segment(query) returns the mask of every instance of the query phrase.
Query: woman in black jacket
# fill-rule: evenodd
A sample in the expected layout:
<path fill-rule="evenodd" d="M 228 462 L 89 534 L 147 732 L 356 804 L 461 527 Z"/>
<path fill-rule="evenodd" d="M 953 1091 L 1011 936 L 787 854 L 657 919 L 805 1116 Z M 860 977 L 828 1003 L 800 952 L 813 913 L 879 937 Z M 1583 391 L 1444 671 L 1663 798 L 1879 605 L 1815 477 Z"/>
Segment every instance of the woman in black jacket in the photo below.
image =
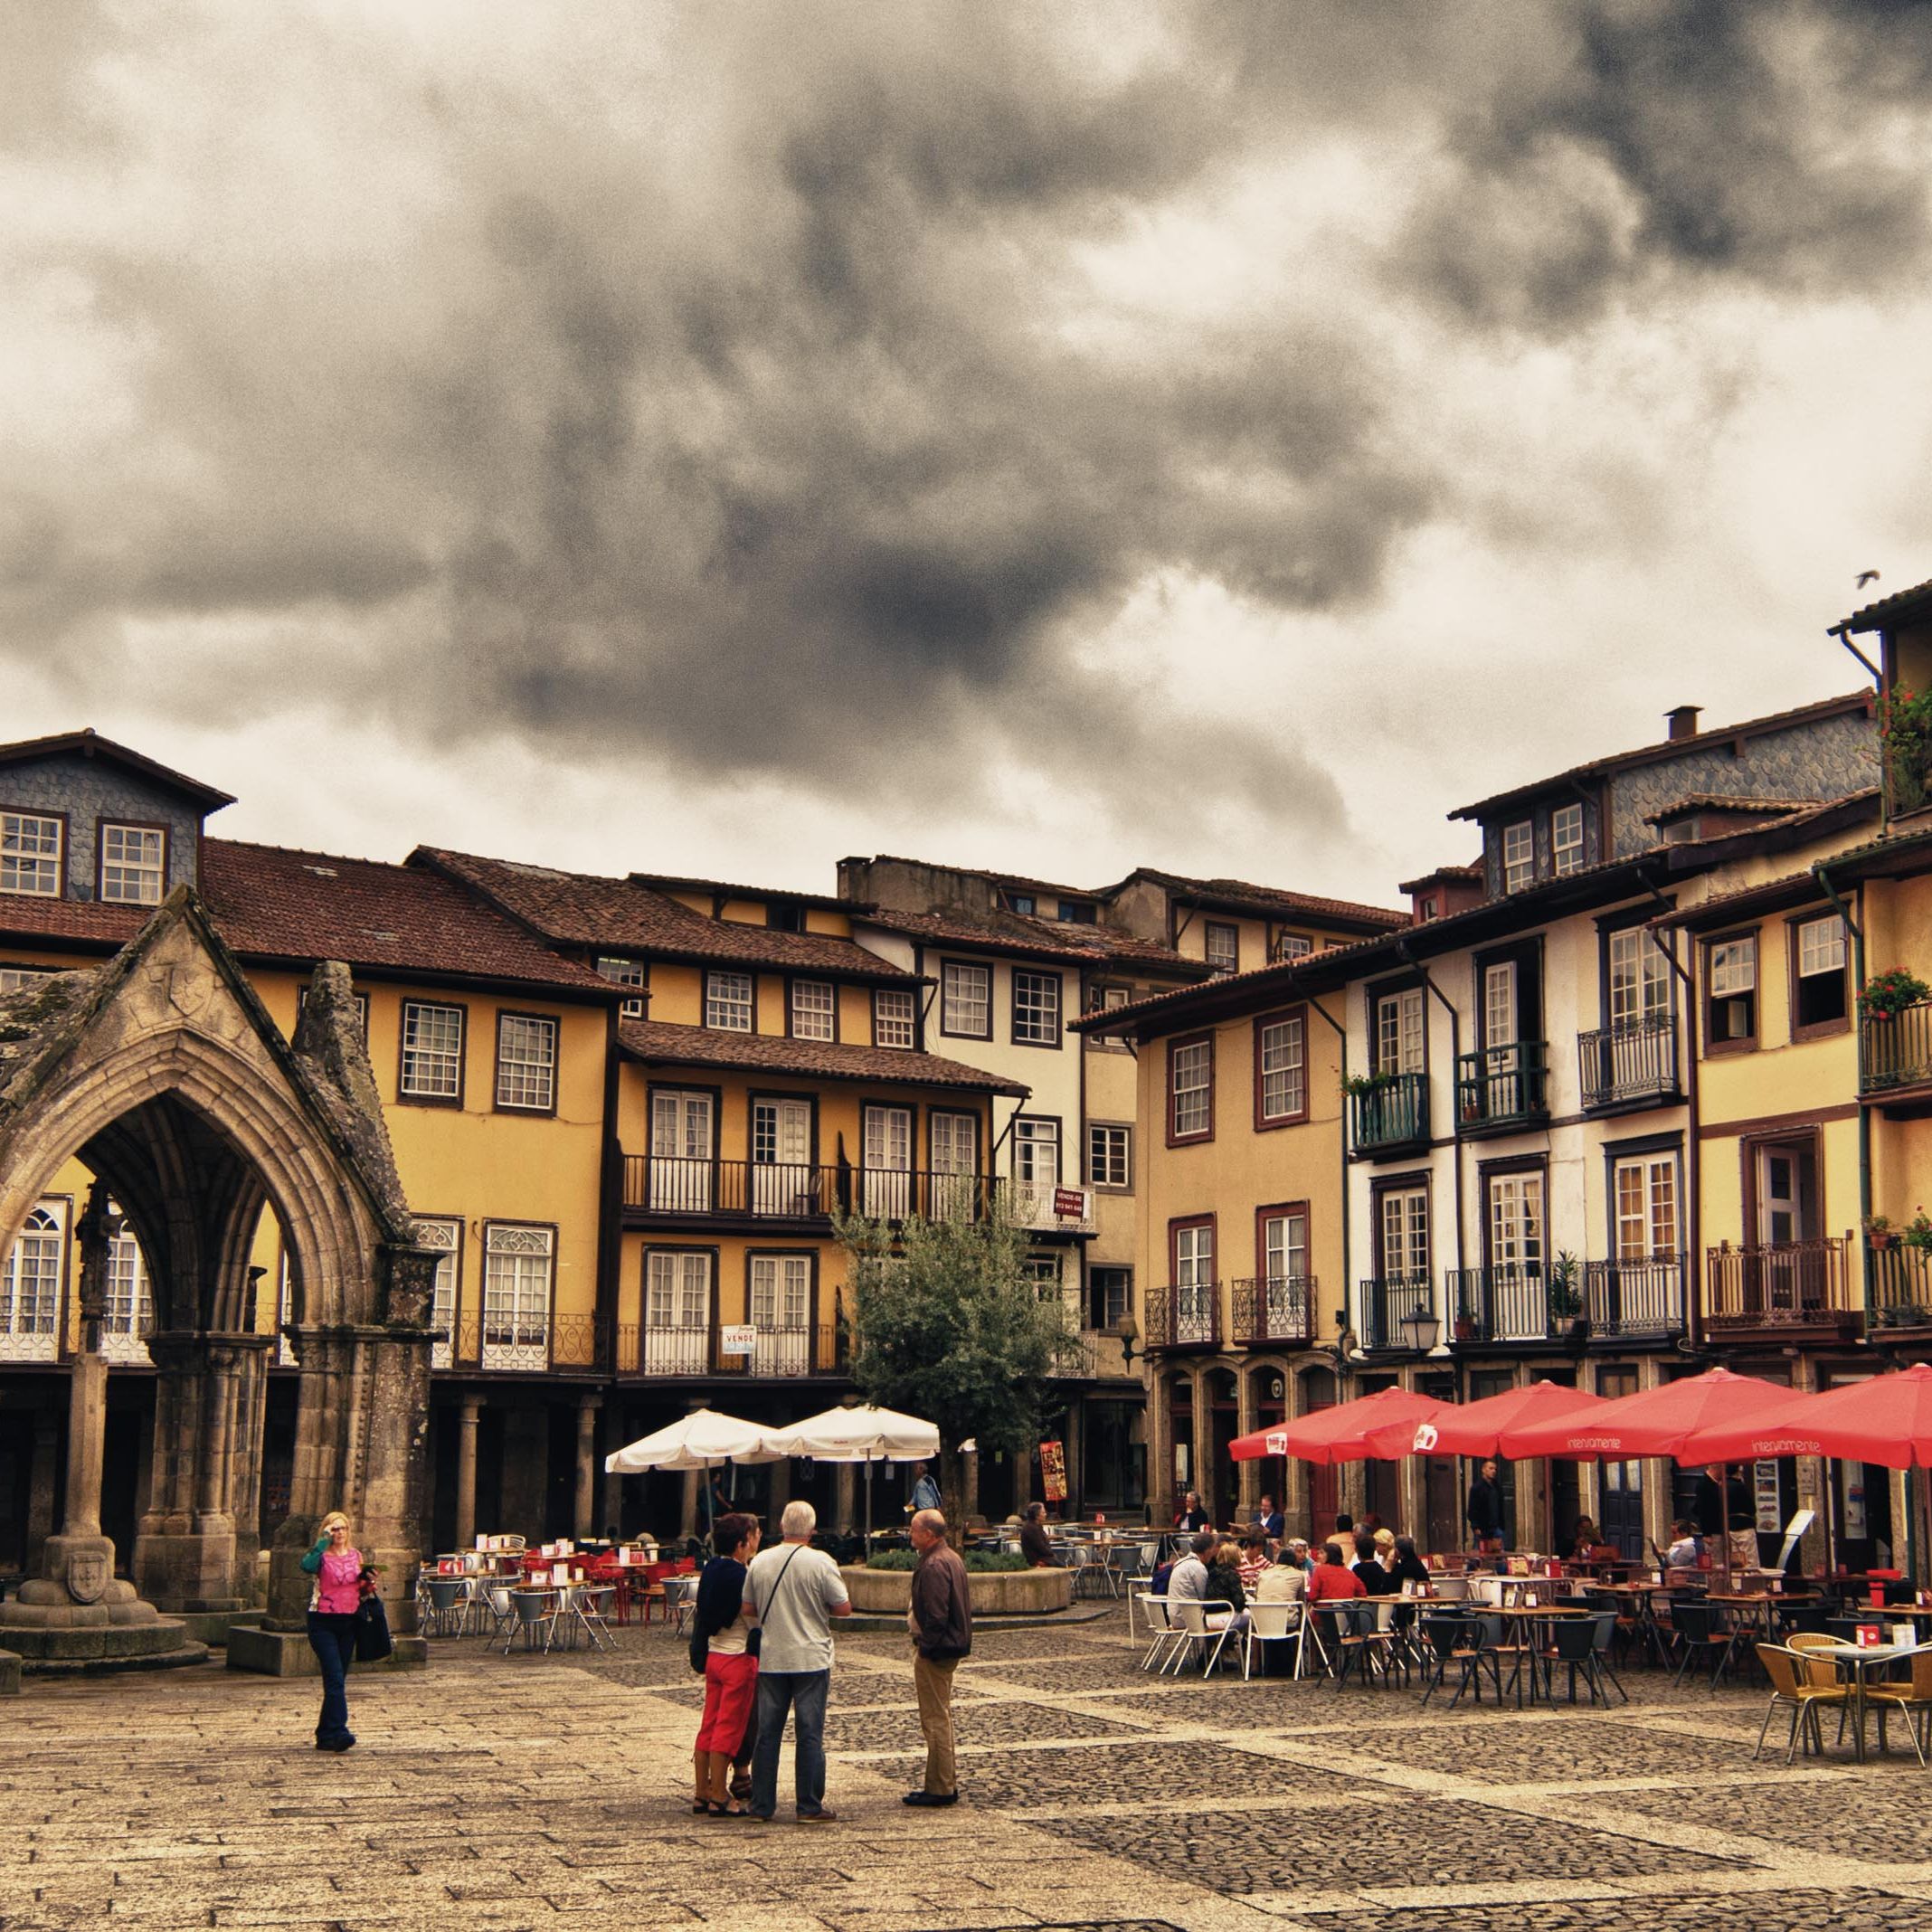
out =
<path fill-rule="evenodd" d="M 694 1662 L 702 1643 L 706 1694 L 701 1722 L 694 1751 L 695 1791 L 693 1812 L 715 1816 L 744 1816 L 743 1806 L 727 1787 L 727 1776 L 743 1749 L 755 1693 L 758 1657 L 743 1594 L 748 1562 L 758 1548 L 760 1531 L 756 1518 L 734 1511 L 717 1520 L 712 1536 L 717 1553 L 702 1571 L 696 1604 L 693 1639 Z"/>

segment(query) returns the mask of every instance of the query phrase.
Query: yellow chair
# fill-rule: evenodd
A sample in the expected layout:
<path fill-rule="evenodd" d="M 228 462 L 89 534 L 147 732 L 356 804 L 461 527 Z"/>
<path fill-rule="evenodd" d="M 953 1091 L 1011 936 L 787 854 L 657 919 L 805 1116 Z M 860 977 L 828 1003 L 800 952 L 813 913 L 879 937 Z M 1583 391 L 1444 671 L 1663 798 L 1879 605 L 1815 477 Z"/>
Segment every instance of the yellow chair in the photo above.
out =
<path fill-rule="evenodd" d="M 1812 1681 L 1814 1673 L 1829 1668 L 1826 1659 L 1806 1659 L 1802 1653 L 1778 1645 L 1758 1643 L 1754 1647 L 1772 1685 L 1772 1696 L 1753 1760 L 1760 1757 L 1771 1719 L 1780 1706 L 1788 1706 L 1792 1712 L 1787 1766 L 1795 1757 L 1801 1721 L 1808 1735 L 1808 1749 L 1815 1748 L 1822 1756 L 1823 1747 L 1817 1710 L 1821 1705 L 1835 1705 L 1842 1709 L 1849 1696 L 1848 1688 L 1835 1681 L 1826 1684 Z"/>
<path fill-rule="evenodd" d="M 1932 1650 L 1923 1650 L 1911 1656 L 1912 1674 L 1908 1681 L 1875 1681 L 1867 1683 L 1865 1695 L 1868 1706 L 1878 1711 L 1880 1752 L 1886 1749 L 1886 1719 L 1889 1712 L 1896 1710 L 1904 1718 L 1922 1769 L 1927 1766 L 1927 1757 L 1917 1719 L 1925 1714 L 1927 1729 L 1932 1729 Z"/>

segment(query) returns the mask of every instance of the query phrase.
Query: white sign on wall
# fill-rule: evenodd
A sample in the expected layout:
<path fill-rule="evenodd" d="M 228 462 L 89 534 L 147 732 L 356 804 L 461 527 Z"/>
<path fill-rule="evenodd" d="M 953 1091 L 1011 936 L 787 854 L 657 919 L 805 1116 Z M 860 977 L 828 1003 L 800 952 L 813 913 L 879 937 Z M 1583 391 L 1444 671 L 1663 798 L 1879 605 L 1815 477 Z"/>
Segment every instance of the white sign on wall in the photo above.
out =
<path fill-rule="evenodd" d="M 757 1331 L 753 1325 L 731 1325 L 720 1327 L 719 1351 L 721 1355 L 749 1355 L 754 1350 Z"/>

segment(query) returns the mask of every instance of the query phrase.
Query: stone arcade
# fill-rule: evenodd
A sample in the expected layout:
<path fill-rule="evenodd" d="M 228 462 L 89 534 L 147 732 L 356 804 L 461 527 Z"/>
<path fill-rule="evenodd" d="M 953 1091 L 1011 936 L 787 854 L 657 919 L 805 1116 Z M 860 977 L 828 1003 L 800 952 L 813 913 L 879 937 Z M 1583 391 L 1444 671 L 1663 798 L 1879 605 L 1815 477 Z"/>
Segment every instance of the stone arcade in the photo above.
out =
<path fill-rule="evenodd" d="M 83 1345 L 72 1367 L 65 1520 L 33 1578 L 0 1608 L 0 1649 L 19 1653 L 28 1670 L 138 1666 L 204 1655 L 194 1638 L 250 1604 L 257 1563 L 266 1357 L 276 1337 L 257 1328 L 250 1246 L 264 1206 L 273 1207 L 291 1252 L 291 1340 L 300 1383 L 290 1514 L 274 1539 L 265 1624 L 230 1630 L 229 1664 L 286 1673 L 309 1667 L 303 1629 L 308 1584 L 298 1567 L 317 1520 L 336 1506 L 348 1511 L 365 1555 L 384 1567 L 393 1624 L 410 1630 L 411 1597 L 394 1580 L 414 1576 L 423 1497 L 434 1252 L 416 1246 L 343 964 L 317 967 L 292 1046 L 283 1039 L 188 887 L 182 886 L 113 960 L 0 999 L 0 1253 L 5 1253 L 62 1162 L 77 1155 L 99 1179 L 82 1243 Z M 109 1193 L 138 1241 L 155 1289 L 157 1387 L 151 1482 L 132 1551 L 131 1581 L 113 1582 L 113 1546 L 100 1531 L 99 1497 L 105 1380 L 94 1335 Z"/>

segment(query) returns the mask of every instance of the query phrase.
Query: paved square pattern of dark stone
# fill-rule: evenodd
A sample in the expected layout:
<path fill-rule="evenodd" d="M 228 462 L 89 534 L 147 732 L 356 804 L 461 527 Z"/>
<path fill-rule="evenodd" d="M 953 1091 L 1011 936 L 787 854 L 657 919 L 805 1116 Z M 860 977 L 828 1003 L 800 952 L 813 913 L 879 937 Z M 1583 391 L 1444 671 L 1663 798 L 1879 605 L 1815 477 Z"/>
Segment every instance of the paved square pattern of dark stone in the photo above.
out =
<path fill-rule="evenodd" d="M 1354 1700 L 1339 1706 L 1333 1698 L 1305 1683 L 1298 1687 L 1257 1680 L 1245 1686 L 1237 1681 L 1220 1687 L 1181 1682 L 1159 1690 L 1121 1696 L 1093 1695 L 1093 1709 L 1113 1710 L 1137 1719 L 1286 1732 L 1318 1725 L 1361 1722 L 1363 1714 Z"/>
<path fill-rule="evenodd" d="M 1626 1932 L 1639 1924 L 1648 1932 L 1932 1932 L 1932 1903 L 1861 1889 L 1839 1891 L 1802 1889 L 1731 1896 L 1701 1893 L 1692 1899 L 1650 1895 L 1639 1901 L 1626 1899 L 1460 1907 L 1438 1916 L 1413 1907 L 1311 1914 L 1292 1922 L 1314 1932 L 1434 1932 L 1437 1926 L 1457 1932 Z"/>
<path fill-rule="evenodd" d="M 1604 1806 L 1766 1839 L 1776 1842 L 1879 1862 L 1932 1861 L 1932 1792 L 1908 1750 L 1906 1765 L 1874 1766 L 1870 1774 L 1852 1783 L 1838 1778 L 1803 1784 L 1778 1782 L 1603 1794 Z"/>
<path fill-rule="evenodd" d="M 1132 1727 L 1032 1701 L 1007 1703 L 982 1700 L 954 1707 L 955 1742 L 961 1745 L 1009 1743 L 1057 1738 L 1133 1736 Z M 826 1719 L 825 1741 L 829 1750 L 871 1751 L 923 1747 L 915 1710 L 838 1713 L 835 1704 Z"/>
<path fill-rule="evenodd" d="M 1379 1845 L 1389 1855 L 1375 1864 L 1394 1883 L 1408 1873 L 1415 1882 L 1444 1885 L 1587 1877 L 1603 1880 L 1677 1871 L 1711 1874 L 1750 1862 L 1688 1852 L 1606 1833 L 1504 1813 L 1464 1802 L 1405 1796 L 1366 1816 L 1354 1843 Z M 1031 1819 L 1030 1827 L 1229 1894 L 1307 1888 L 1311 1869 L 1300 1821 L 1272 1830 L 1265 1811 L 1220 1813 L 1205 1806 L 1181 1813 Z"/>
<path fill-rule="evenodd" d="M 917 1699 L 910 1670 L 900 1675 L 835 1668 L 830 1687 L 829 1714 L 842 1709 L 860 1709 L 897 1704 L 914 1705 Z M 673 1685 L 645 1685 L 653 1696 L 695 1709 L 701 1709 L 706 1694 L 703 1681 L 687 1672 L 686 1682 Z M 955 1683 L 955 1703 L 978 1696 L 970 1685 Z"/>
<path fill-rule="evenodd" d="M 956 1684 L 962 1685 L 996 1676 L 1001 1684 L 1050 1697 L 1084 1690 L 1146 1689 L 1155 1681 L 1139 1668 L 1139 1658 L 1122 1653 L 1115 1657 L 1074 1657 L 1049 1661 L 1017 1660 L 1006 1663 L 975 1657 L 956 1678 Z"/>
<path fill-rule="evenodd" d="M 962 1786 L 973 1805 L 1025 1810 L 1030 1807 L 1188 1801 L 1237 1794 L 1245 1797 L 1304 1795 L 1340 1798 L 1361 1795 L 1359 1784 L 1280 1759 L 1242 1751 L 1225 1743 L 1117 1743 L 1091 1747 L 1006 1750 L 963 1757 L 959 1766 Z M 869 1769 L 916 1783 L 924 1767 L 923 1756 L 875 1763 Z"/>
<path fill-rule="evenodd" d="M 1334 1739 L 1337 1747 L 1363 1757 L 1492 1783 L 1519 1784 L 1681 1776 L 1687 1772 L 1736 1771 L 1748 1764 L 1748 1751 L 1727 1741 L 1677 1736 L 1567 1714 L 1553 1719 L 1473 1715 L 1462 1722 L 1435 1726 L 1367 1727 L 1350 1736 Z"/>

